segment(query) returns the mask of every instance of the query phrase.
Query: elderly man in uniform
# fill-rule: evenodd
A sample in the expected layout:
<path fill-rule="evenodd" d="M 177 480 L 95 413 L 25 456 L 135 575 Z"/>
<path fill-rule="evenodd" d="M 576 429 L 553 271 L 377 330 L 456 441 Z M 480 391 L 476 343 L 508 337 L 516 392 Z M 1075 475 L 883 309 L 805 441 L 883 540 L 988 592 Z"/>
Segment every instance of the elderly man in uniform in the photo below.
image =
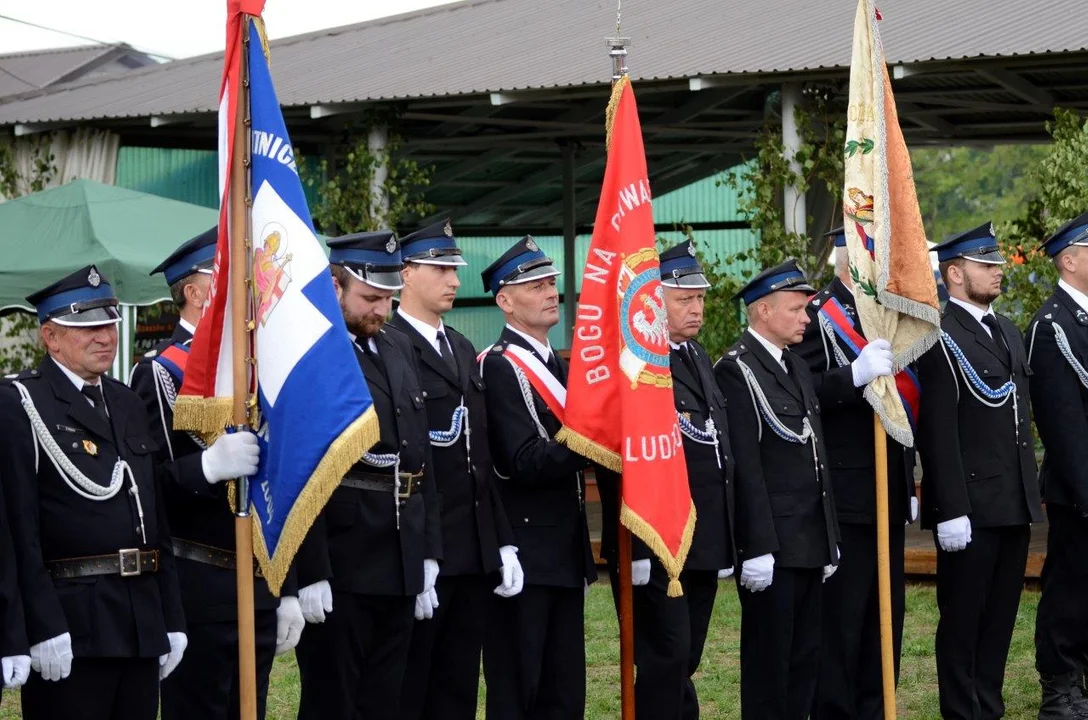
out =
<path fill-rule="evenodd" d="M 525 577 L 523 593 L 513 598 L 495 598 L 489 609 L 491 617 L 484 645 L 484 666 L 488 719 L 583 718 L 586 682 L 583 609 L 586 586 L 596 578 L 586 521 L 583 470 L 588 466 L 586 459 L 553 440 L 561 425 L 567 364 L 549 344 L 548 331 L 559 322 L 557 282 L 558 271 L 529 235 L 517 242 L 481 274 L 485 290 L 492 292 L 507 322 L 498 342 L 485 352 L 482 363 L 493 471 L 502 501 L 510 519 Z"/>
<path fill-rule="evenodd" d="M 421 603 L 436 607 L 435 583 L 442 557 L 442 539 L 425 400 L 412 344 L 401 332 L 383 328 L 390 313 L 393 294 L 402 288 L 400 247 L 392 231 L 376 231 L 348 235 L 328 241 L 333 282 L 377 415 L 382 437 L 344 477 L 306 538 L 296 560 L 303 614 L 310 625 L 303 634 L 296 652 L 303 684 L 299 720 L 370 720 L 399 718 L 402 682 L 413 682 L 406 669 L 416 607 Z"/>
<path fill-rule="evenodd" d="M 1084 695 L 1083 675 L 1088 658 L 1088 532 L 1088 375 L 1084 365 L 1088 360 L 1088 212 L 1063 225 L 1042 244 L 1058 271 L 1058 286 L 1036 314 L 1027 335 L 1031 369 L 1030 388 L 1036 424 L 1046 450 L 1040 474 L 1049 524 L 1046 557 L 1042 574 L 1042 592 L 1036 617 L 1036 664 L 1043 690 L 1039 720 L 1061 720 L 1067 718 L 1088 718 L 1088 702 Z"/>
<path fill-rule="evenodd" d="M 732 537 L 733 483 L 733 462 L 726 429 L 725 400 L 715 382 L 712 365 L 705 349 L 694 340 L 702 325 L 704 301 L 709 284 L 696 257 L 694 245 L 687 240 L 661 253 L 660 264 L 669 336 L 674 402 L 681 428 L 690 488 L 698 519 L 690 550 L 681 577 L 683 597 L 667 597 L 668 578 L 664 568 L 645 544 L 633 537 L 632 558 L 636 677 L 635 696 L 637 714 L 641 717 L 694 720 L 699 717 L 699 701 L 692 678 L 699 666 L 711 618 L 719 577 L 731 575 L 734 562 Z M 597 472 L 603 512 L 602 554 L 608 561 L 614 596 L 618 603 L 618 580 L 616 547 L 619 500 L 613 474 Z"/>
<path fill-rule="evenodd" d="M 259 451 L 254 434 L 243 432 L 222 436 L 208 453 L 197 435 L 173 430 L 173 406 L 181 386 L 190 344 L 209 291 L 218 231 L 215 227 L 182 244 L 151 272 L 163 274 L 181 318 L 171 337 L 154 347 L 135 367 L 129 384 L 140 396 L 151 420 L 150 433 L 158 448 L 156 458 L 163 466 L 163 488 L 188 630 L 187 660 L 162 685 L 162 720 L 197 718 L 226 720 L 239 717 L 237 602 L 234 518 L 228 503 L 225 479 L 255 473 Z M 291 577 L 285 585 L 282 600 L 275 599 L 260 576 L 255 581 L 255 609 L 258 717 L 264 717 L 269 678 L 274 654 L 294 648 L 304 623 Z M 206 467 L 225 462 L 232 466 L 227 473 L 206 473 Z"/>
<path fill-rule="evenodd" d="M 714 367 L 717 379 L 727 401 L 730 442 L 736 454 L 736 536 L 742 616 L 741 635 L 741 709 L 744 720 L 801 720 L 809 715 L 815 693 L 819 666 L 823 583 L 837 570 L 840 540 L 817 397 L 808 365 L 787 347 L 801 341 L 809 320 L 806 313 L 807 295 L 814 292 L 793 259 L 756 275 L 738 294 L 747 307 L 749 327 Z"/>
<path fill-rule="evenodd" d="M 0 475 L 0 671 L 0 685 L 7 689 L 14 689 L 22 686 L 29 677 L 31 663 L 24 625 L 22 601 L 19 592 L 15 556 L 9 529 L 9 521 L 3 491 L 3 479 Z"/>
<path fill-rule="evenodd" d="M 509 597 L 520 593 L 523 577 L 512 532 L 490 474 L 484 387 L 476 360 L 477 352 L 469 340 L 441 320 L 452 307 L 459 287 L 458 268 L 465 265 L 448 219 L 434 224 L 402 238 L 403 282 L 398 309 L 389 324 L 409 337 L 415 352 L 428 414 L 437 489 L 441 502 L 443 561 L 435 589 L 440 605 L 433 609 L 426 594 L 419 599 L 409 655 L 411 679 L 402 690 L 401 715 L 405 720 L 474 719 L 476 715 L 480 661 L 490 592 Z M 497 589 L 491 576 L 501 570 L 503 578 Z"/>
<path fill-rule="evenodd" d="M 26 298 L 38 313 L 41 337 L 48 354 L 36 369 L 26 371 L 0 386 L 0 457 L 4 457 L 4 484 L 34 671 L 21 692 L 24 719 L 84 718 L 90 720 L 153 720 L 157 714 L 159 684 L 180 662 L 187 643 L 178 582 L 157 475 L 156 446 L 148 431 L 150 424 L 141 399 L 125 385 L 105 376 L 117 352 L 118 301 L 105 277 L 93 266 L 87 266 Z"/>
<path fill-rule="evenodd" d="M 937 549 L 937 599 L 940 613 L 935 648 L 942 718 L 988 720 L 1004 716 L 1002 690 L 1006 662 L 1023 582 L 1030 535 L 1030 523 L 1042 520 L 1028 398 L 1028 359 L 1019 329 L 1008 319 L 995 314 L 990 304 L 1001 294 L 1004 261 L 991 223 L 955 235 L 935 248 L 950 298 L 942 317 L 942 340 L 924 354 L 918 364 L 922 392 L 917 437 L 923 468 L 922 491 L 924 527 L 933 528 Z"/>
<path fill-rule="evenodd" d="M 801 343 L 793 349 L 808 365 L 822 412 L 827 461 L 834 490 L 845 563 L 824 585 L 820 674 L 813 716 L 823 720 L 880 720 L 884 717 L 877 576 L 873 410 L 863 396 L 864 388 L 877 377 L 892 374 L 893 361 L 889 342 L 880 338 L 866 344 L 855 306 L 844 231 L 842 226 L 827 233 L 834 241 L 836 277 L 810 300 L 807 309 L 810 322 Z M 894 658 L 898 669 L 904 613 L 904 528 L 917 501 L 914 494 L 914 450 L 900 445 L 888 437 L 889 530 Z"/>

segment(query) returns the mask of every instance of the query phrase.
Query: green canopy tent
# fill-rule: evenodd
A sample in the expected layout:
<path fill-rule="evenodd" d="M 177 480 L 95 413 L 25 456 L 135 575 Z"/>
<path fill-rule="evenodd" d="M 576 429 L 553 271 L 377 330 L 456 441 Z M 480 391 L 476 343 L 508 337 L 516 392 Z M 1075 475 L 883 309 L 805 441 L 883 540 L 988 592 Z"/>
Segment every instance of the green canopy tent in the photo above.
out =
<path fill-rule="evenodd" d="M 132 364 L 132 338 L 135 327 L 135 307 L 169 299 L 163 278 L 147 274 L 181 243 L 215 225 L 219 217 L 216 210 L 87 180 L 77 181 L 0 204 L 0 311 L 15 309 L 33 310 L 24 297 L 85 265 L 95 264 L 111 284 L 122 305 L 121 342 L 112 375 L 126 380 Z"/>

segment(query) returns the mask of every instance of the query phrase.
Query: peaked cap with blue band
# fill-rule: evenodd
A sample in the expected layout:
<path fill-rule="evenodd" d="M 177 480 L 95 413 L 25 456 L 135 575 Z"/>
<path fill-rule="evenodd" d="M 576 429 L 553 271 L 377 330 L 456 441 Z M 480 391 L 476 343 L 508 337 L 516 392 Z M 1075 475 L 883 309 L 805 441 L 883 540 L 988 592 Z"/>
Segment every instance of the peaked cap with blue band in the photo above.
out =
<path fill-rule="evenodd" d="M 1088 246 L 1088 213 L 1085 213 L 1066 223 L 1055 231 L 1052 235 L 1043 242 L 1040 248 L 1045 250 L 1049 257 L 1054 257 L 1063 250 L 1073 245 Z"/>
<path fill-rule="evenodd" d="M 402 258 L 405 263 L 414 263 L 447 266 L 466 266 L 467 262 L 463 258 L 460 250 L 457 245 L 449 218 L 400 238 Z"/>
<path fill-rule="evenodd" d="M 218 237 L 218 227 L 215 226 L 184 243 L 148 274 L 163 273 L 168 285 L 172 285 L 190 275 L 205 270 L 210 271 L 213 265 Z"/>
<path fill-rule="evenodd" d="M 117 307 L 118 301 L 106 278 L 100 274 L 94 265 L 89 265 L 26 297 L 27 302 L 35 306 L 40 324 L 53 321 L 61 325 L 87 327 L 117 324 L 121 319 Z"/>
<path fill-rule="evenodd" d="M 664 251 L 660 256 L 660 264 L 661 284 L 667 287 L 693 289 L 709 288 L 710 286 L 697 259 L 695 247 L 689 239 Z"/>
<path fill-rule="evenodd" d="M 750 305 L 760 299 L 772 293 L 780 291 L 799 291 L 815 293 L 815 289 L 807 281 L 804 274 L 797 265 L 796 260 L 790 259 L 781 264 L 765 270 L 755 277 L 733 297 L 742 299 L 745 305 Z"/>
<path fill-rule="evenodd" d="M 833 229 L 824 234 L 824 237 L 834 238 L 834 247 L 846 247 L 846 238 L 844 226 L 840 226 Z"/>
<path fill-rule="evenodd" d="M 401 290 L 403 283 L 400 272 L 403 267 L 400 246 L 394 233 L 388 230 L 356 233 L 342 236 L 326 241 L 330 251 L 329 262 L 343 267 L 357 279 L 379 289 L 392 290 Z"/>
<path fill-rule="evenodd" d="M 481 273 L 484 290 L 496 295 L 505 286 L 525 283 L 533 280 L 560 275 L 560 271 L 554 266 L 554 261 L 541 250 L 533 237 L 527 235 L 517 242 Z"/>
<path fill-rule="evenodd" d="M 1004 264 L 1006 261 L 1000 250 L 992 222 L 987 222 L 973 229 L 958 233 L 941 243 L 930 248 L 930 252 L 937 252 L 939 263 L 961 258 L 985 264 Z"/>

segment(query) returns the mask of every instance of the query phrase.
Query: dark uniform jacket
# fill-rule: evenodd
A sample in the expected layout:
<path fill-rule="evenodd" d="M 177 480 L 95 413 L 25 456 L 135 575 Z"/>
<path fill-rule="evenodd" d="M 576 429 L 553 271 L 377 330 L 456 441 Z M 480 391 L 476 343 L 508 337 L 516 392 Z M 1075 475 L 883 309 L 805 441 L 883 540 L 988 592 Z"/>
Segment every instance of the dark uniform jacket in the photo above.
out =
<path fill-rule="evenodd" d="M 976 319 L 953 302 L 949 302 L 942 317 L 942 329 L 958 346 L 983 383 L 995 390 L 1011 379 L 1016 383 L 1016 406 L 1010 397 L 1000 408 L 990 408 L 979 401 L 967 385 L 953 352 L 944 342 L 938 342 L 918 360 L 919 376 L 923 388 L 917 437 L 923 468 L 923 527 L 934 527 L 940 522 L 968 515 L 973 527 L 995 527 L 1025 524 L 1042 520 L 1030 417 L 1028 378 L 1031 372 L 1020 332 L 1010 320 L 998 314 L 999 325 L 1012 355 L 1005 354 Z M 1018 423 L 1014 406 L 1019 408 Z"/>
<path fill-rule="evenodd" d="M 155 444 L 149 433 L 150 422 L 139 397 L 122 383 L 102 376 L 102 387 L 111 422 L 107 424 L 54 361 L 47 356 L 37 369 L 23 372 L 16 379 L 26 387 L 49 433 L 72 463 L 94 483 L 107 487 L 118 455 L 128 463 L 137 482 L 147 540 L 141 539 L 139 511 L 126 477 L 121 490 L 109 500 L 98 501 L 82 498 L 61 478 L 49 457 L 39 447 L 36 471 L 35 440 L 16 387 L 7 381 L 0 388 L 0 457 L 4 457 L 4 479 L 29 643 L 34 644 L 70 632 L 74 657 L 156 657 L 169 651 L 167 632 L 184 632 L 184 616 L 164 506 L 156 477 Z M 121 549 L 159 550 L 160 570 L 126 578 L 118 574 L 55 580 L 50 577 L 45 562 L 101 555 L 116 555 Z"/>
<path fill-rule="evenodd" d="M 1073 360 L 1083 368 L 1088 364 L 1088 315 L 1065 290 L 1058 287 L 1035 315 L 1027 335 L 1030 364 L 1034 374 L 1030 377 L 1030 391 L 1036 425 L 1046 450 L 1040 474 L 1040 484 L 1047 503 L 1071 507 L 1083 516 L 1088 516 L 1088 392 L 1080 376 L 1059 348 L 1054 327 L 1059 325 L 1064 334 Z"/>
<path fill-rule="evenodd" d="M 431 444 L 442 528 L 443 560 L 441 570 L 443 576 L 486 573 L 499 569 L 498 547 L 515 544 L 505 512 L 491 479 L 484 383 L 479 373 L 476 351 L 469 340 L 446 324 L 444 331 L 452 348 L 458 370 L 456 375 L 430 343 L 399 313 L 395 313 L 389 324 L 404 333 L 414 347 L 430 431 L 449 431 L 455 410 L 463 403 L 467 411 L 467 425 L 456 443 L 447 447 Z"/>
<path fill-rule="evenodd" d="M 231 552 L 235 549 L 234 515 L 227 496 L 228 482 L 208 484 L 201 465 L 202 448 L 190 433 L 173 430 L 173 412 L 171 404 L 157 386 L 153 365 L 155 358 L 174 343 L 189 344 L 193 335 L 179 324 L 170 339 L 157 345 L 138 362 L 129 383 L 143 401 L 150 422 L 149 433 L 157 448 L 155 458 L 162 466 L 163 494 L 172 537 Z M 237 583 L 235 571 L 183 558 L 176 559 L 186 617 L 189 622 L 233 622 L 237 616 Z M 256 578 L 254 585 L 255 609 L 274 610 L 280 602 L 269 591 L 264 579 Z M 298 594 L 292 574 L 285 583 L 280 594 L 289 595 Z M 169 377 L 175 399 L 181 384 Z"/>
<path fill-rule="evenodd" d="M 873 524 L 875 520 L 875 486 L 873 410 L 863 396 L 864 387 L 854 388 L 850 364 L 858 357 L 850 347 L 824 330 L 817 314 L 830 298 L 837 299 L 854 323 L 855 330 L 864 338 L 864 333 L 857 317 L 852 293 L 837 277 L 810 300 L 807 310 L 810 320 L 802 342 L 790 349 L 805 361 L 811 371 L 814 387 L 821 406 L 821 418 L 835 498 L 837 517 L 841 523 Z M 914 477 L 915 455 L 913 448 L 905 448 L 888 436 L 889 523 L 901 525 L 909 519 L 910 498 L 914 497 Z M 835 347 L 846 358 L 847 364 L 839 367 Z"/>
<path fill-rule="evenodd" d="M 5 469 L 0 471 L 0 657 L 30 654 L 24 625 L 22 599 L 19 590 L 15 554 L 10 531 L 10 523 L 3 491 Z"/>
<path fill-rule="evenodd" d="M 513 529 L 526 584 L 565 587 L 580 587 L 596 578 L 585 512 L 583 471 L 588 465 L 587 460 L 552 439 L 562 425 L 535 391 L 531 391 L 533 406 L 548 437 L 541 437 L 528 409 L 512 365 L 501 355 L 507 345 L 516 345 L 532 351 L 528 341 L 506 327 L 499 340 L 484 357 L 482 374 L 485 382 L 489 434 L 495 482 Z M 565 385 L 568 364 L 556 355 L 560 368 L 559 380 Z"/>
<path fill-rule="evenodd" d="M 837 546 L 840 540 L 832 488 L 828 474 L 820 409 L 807 365 L 788 349 L 782 357 L 791 369 L 789 375 L 749 330 L 714 366 L 717 380 L 727 402 L 730 443 L 736 450 L 736 530 L 737 558 L 742 561 L 774 552 L 776 567 L 815 568 L 837 562 Z M 765 422 L 753 402 L 752 394 L 739 366 L 742 362 L 750 369 L 778 419 L 794 433 L 801 433 L 806 417 L 816 437 L 816 458 L 812 439 L 802 445 L 779 437 Z"/>
<path fill-rule="evenodd" d="M 694 377 L 676 349 L 672 349 L 670 355 L 675 410 L 699 430 L 705 430 L 707 419 L 712 419 L 719 439 L 718 459 L 713 446 L 697 442 L 687 435 L 683 435 L 683 445 L 692 500 L 696 508 L 697 520 L 691 547 L 684 568 L 691 570 L 718 570 L 736 565 L 733 536 L 734 518 L 734 459 L 727 430 L 726 401 L 714 380 L 712 365 L 704 348 L 693 340 L 687 340 L 697 373 Z M 618 500 L 615 483 L 601 480 L 602 476 L 613 479 L 609 474 L 598 473 L 603 508 L 602 557 L 613 558 L 615 551 Z M 632 538 L 632 556 L 635 560 L 653 557 L 653 553 L 638 538 Z"/>
<path fill-rule="evenodd" d="M 443 558 L 438 504 L 424 397 L 410 341 L 397 330 L 383 328 L 375 338 L 384 373 L 359 349 L 365 338 L 356 341 L 356 352 L 373 400 L 381 433 L 380 441 L 368 451 L 374 454 L 400 453 L 400 473 L 423 473 L 408 500 L 397 500 L 392 492 L 344 487 L 337 488 L 302 545 L 296 564 L 300 588 L 322 580 L 329 580 L 334 591 L 368 595 L 413 596 L 423 591 L 423 560 Z M 359 461 L 351 471 L 392 476 L 393 468 L 380 469 Z"/>

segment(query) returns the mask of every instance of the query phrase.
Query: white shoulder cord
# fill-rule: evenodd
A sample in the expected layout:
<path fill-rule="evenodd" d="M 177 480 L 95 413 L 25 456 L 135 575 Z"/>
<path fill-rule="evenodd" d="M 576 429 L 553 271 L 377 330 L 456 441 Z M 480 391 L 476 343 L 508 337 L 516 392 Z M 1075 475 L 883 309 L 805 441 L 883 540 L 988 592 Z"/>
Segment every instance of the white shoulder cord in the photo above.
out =
<path fill-rule="evenodd" d="M 949 352 L 955 360 L 966 387 L 973 397 L 980 403 L 991 408 L 999 408 L 1005 406 L 1011 395 L 1014 414 L 1014 422 L 1017 442 L 1019 442 L 1019 413 L 1017 388 L 1011 372 L 1009 380 L 996 390 L 990 387 L 982 380 L 954 340 L 946 331 L 941 332 L 942 343 L 947 359 Z M 957 402 L 958 400 L 958 381 L 957 383 Z M 948 358 L 951 366 L 952 359 Z"/>
<path fill-rule="evenodd" d="M 719 470 L 722 466 L 721 455 L 719 451 L 719 439 L 717 429 L 712 417 L 708 416 L 703 429 L 697 427 L 686 417 L 682 413 L 677 412 L 678 424 L 683 435 L 696 443 L 713 447 Z"/>
<path fill-rule="evenodd" d="M 35 445 L 35 466 L 38 467 L 37 452 L 37 444 L 40 444 L 60 476 L 71 489 L 83 498 L 94 501 L 103 501 L 110 500 L 118 494 L 127 475 L 130 484 L 129 492 L 134 498 L 140 523 L 140 529 L 143 542 L 147 542 L 144 521 L 144 513 L 138 488 L 130 467 L 126 461 L 118 457 L 112 472 L 110 484 L 104 487 L 87 478 L 71 461 L 53 438 L 35 406 L 29 392 L 22 383 L 16 381 L 12 383 L 17 387 L 21 397 L 21 404 L 30 421 L 32 429 L 37 441 Z"/>
<path fill-rule="evenodd" d="M 798 433 L 793 431 L 779 419 L 773 410 L 752 370 L 742 361 L 738 359 L 737 364 L 740 368 L 747 384 L 757 412 L 769 428 L 782 439 L 797 444 L 805 444 L 811 442 L 817 482 L 820 478 L 818 450 L 815 436 L 808 417 L 802 417 L 802 431 Z M 758 423 L 759 431 L 758 440 L 762 440 L 762 423 Z"/>
<path fill-rule="evenodd" d="M 176 402 L 176 390 L 173 383 L 173 378 L 167 369 L 157 362 L 152 361 L 151 365 L 155 376 L 156 385 L 161 393 L 159 400 L 160 415 L 170 455 L 173 461 L 174 455 L 170 439 L 171 429 L 166 421 L 161 397 L 165 397 L 169 408 L 173 413 Z M 208 445 L 197 433 L 189 432 L 187 433 L 197 446 L 203 449 L 207 449 Z"/>
<path fill-rule="evenodd" d="M 1083 386 L 1088 389 L 1088 372 L 1076 358 L 1070 346 L 1065 330 L 1056 321 L 1052 325 L 1054 331 L 1056 343 L 1061 353 L 1074 371 Z"/>
<path fill-rule="evenodd" d="M 511 365 L 518 381 L 522 396 L 528 411 L 536 427 L 541 438 L 546 439 L 551 439 L 551 435 L 543 428 L 538 415 L 533 398 L 531 385 L 523 370 L 507 358 Z"/>
<path fill-rule="evenodd" d="M 832 325 L 830 319 L 823 314 L 819 312 L 818 317 L 821 327 L 824 331 L 823 336 L 825 351 L 825 356 L 827 356 L 828 339 L 834 352 L 835 361 L 840 368 L 851 364 L 847 358 L 836 340 L 836 336 Z M 828 363 L 828 369 L 830 370 L 830 363 Z"/>

